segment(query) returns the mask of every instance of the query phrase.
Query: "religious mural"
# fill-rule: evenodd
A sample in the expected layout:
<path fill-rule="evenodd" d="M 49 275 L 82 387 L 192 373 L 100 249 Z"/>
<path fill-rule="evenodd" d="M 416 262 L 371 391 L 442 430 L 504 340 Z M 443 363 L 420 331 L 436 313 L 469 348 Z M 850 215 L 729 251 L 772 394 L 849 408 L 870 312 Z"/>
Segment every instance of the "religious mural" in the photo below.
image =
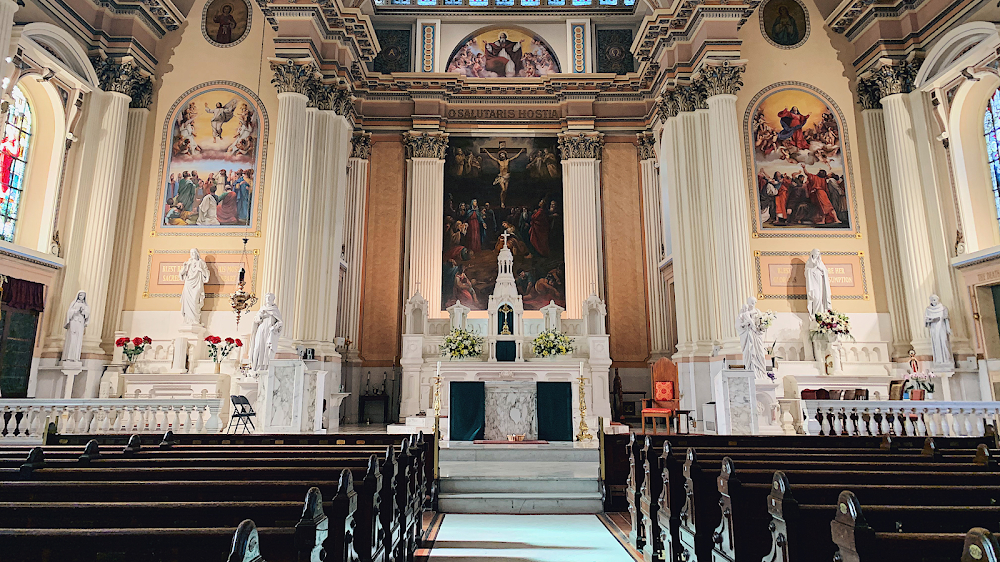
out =
<path fill-rule="evenodd" d="M 493 26 L 479 30 L 462 41 L 450 55 L 446 69 L 450 73 L 459 73 L 469 77 L 491 78 L 502 77 L 538 77 L 560 72 L 559 62 L 551 48 L 542 38 L 525 29 L 511 26 Z"/>
<path fill-rule="evenodd" d="M 809 34 L 809 26 L 808 15 L 803 4 L 797 0 L 768 0 L 760 9 L 761 30 L 765 37 L 776 46 L 783 48 L 794 48 L 800 46 L 807 38 Z"/>
<path fill-rule="evenodd" d="M 514 271 L 517 288 L 526 310 L 538 310 L 552 301 L 565 308 L 565 277 L 561 165 L 555 138 L 511 138 L 507 137 L 465 138 L 451 137 L 445 165 L 443 244 L 442 308 L 447 308 L 458 300 L 473 310 L 485 310 L 496 281 L 498 255 L 505 238 L 514 258 Z"/>
<path fill-rule="evenodd" d="M 203 34 L 208 41 L 216 46 L 225 47 L 236 45 L 244 39 L 249 31 L 252 11 L 246 0 L 212 0 L 206 4 L 203 16 Z"/>
<path fill-rule="evenodd" d="M 161 183 L 159 231 L 179 233 L 209 232 L 238 234 L 256 229 L 259 218 L 258 194 L 262 181 L 264 157 L 260 139 L 267 136 L 266 115 L 262 115 L 259 99 L 241 86 L 221 82 L 204 84 L 190 90 L 179 99 L 171 110 L 165 125 L 164 144 L 165 155 Z"/>
<path fill-rule="evenodd" d="M 845 172 L 844 149 L 839 111 L 835 111 L 829 103 L 815 93 L 799 87 L 782 87 L 758 97 L 758 103 L 749 111 L 753 151 L 752 159 L 758 203 L 758 228 L 762 230 L 803 229 L 851 229 L 854 218 L 850 210 L 853 197 L 848 176 Z"/>

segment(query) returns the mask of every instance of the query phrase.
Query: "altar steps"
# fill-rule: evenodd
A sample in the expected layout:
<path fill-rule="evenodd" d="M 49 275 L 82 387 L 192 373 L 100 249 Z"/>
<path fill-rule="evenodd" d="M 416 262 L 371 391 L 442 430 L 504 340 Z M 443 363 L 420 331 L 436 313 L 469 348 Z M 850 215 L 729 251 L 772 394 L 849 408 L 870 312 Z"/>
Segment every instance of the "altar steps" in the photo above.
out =
<path fill-rule="evenodd" d="M 444 513 L 526 514 L 590 514 L 603 512 L 603 504 L 599 474 L 599 450 L 594 446 L 575 446 L 571 443 L 554 443 L 546 445 L 481 445 L 453 442 L 440 450 L 440 475 L 439 510 Z"/>

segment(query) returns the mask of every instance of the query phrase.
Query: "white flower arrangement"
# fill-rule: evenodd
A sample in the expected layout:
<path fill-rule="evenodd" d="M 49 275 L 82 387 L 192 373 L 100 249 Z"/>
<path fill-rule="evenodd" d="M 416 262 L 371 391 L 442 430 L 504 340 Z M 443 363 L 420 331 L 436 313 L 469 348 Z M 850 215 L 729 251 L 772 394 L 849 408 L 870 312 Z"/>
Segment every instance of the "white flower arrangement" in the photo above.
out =
<path fill-rule="evenodd" d="M 833 310 L 829 310 L 824 313 L 818 313 L 814 316 L 818 326 L 810 331 L 813 336 L 820 334 L 825 335 L 834 335 L 850 337 L 850 322 L 847 315 Z"/>
<path fill-rule="evenodd" d="M 574 352 L 573 339 L 560 332 L 553 330 L 544 330 L 531 341 L 532 350 L 537 357 L 544 357 L 568 354 Z"/>
<path fill-rule="evenodd" d="M 445 337 L 440 347 L 441 355 L 455 359 L 477 357 L 482 354 L 484 338 L 464 329 L 455 328 Z"/>
<path fill-rule="evenodd" d="M 758 319 L 758 329 L 762 331 L 766 332 L 776 319 L 776 313 L 770 310 L 766 312 L 762 313 Z"/>

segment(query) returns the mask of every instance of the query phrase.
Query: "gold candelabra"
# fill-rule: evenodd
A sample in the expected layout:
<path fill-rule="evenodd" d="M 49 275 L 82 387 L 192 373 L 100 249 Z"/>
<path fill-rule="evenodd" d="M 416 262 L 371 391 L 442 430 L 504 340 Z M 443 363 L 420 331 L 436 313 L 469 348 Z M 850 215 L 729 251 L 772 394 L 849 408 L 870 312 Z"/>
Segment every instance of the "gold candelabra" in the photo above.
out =
<path fill-rule="evenodd" d="M 442 407 L 441 396 L 441 377 L 439 373 L 436 376 L 432 378 L 434 385 L 433 405 L 435 432 L 439 431 L 440 427 L 440 416 Z"/>
<path fill-rule="evenodd" d="M 587 410 L 586 406 L 585 389 L 585 383 L 589 380 L 584 377 L 582 366 L 579 378 L 578 376 L 579 386 L 579 406 L 580 414 L 579 431 L 576 437 L 577 441 L 583 441 L 593 439 L 585 419 Z"/>

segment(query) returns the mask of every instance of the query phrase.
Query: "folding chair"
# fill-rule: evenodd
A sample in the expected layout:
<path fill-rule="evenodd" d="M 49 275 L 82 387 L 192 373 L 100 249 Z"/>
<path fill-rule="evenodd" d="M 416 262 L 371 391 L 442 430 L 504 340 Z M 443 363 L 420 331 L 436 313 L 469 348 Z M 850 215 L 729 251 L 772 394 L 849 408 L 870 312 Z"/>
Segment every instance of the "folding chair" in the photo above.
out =
<path fill-rule="evenodd" d="M 252 433 L 251 429 L 255 430 L 252 418 L 256 415 L 249 401 L 245 396 L 239 395 L 231 395 L 231 400 L 233 408 L 229 426 L 227 429 L 228 434 L 232 428 L 233 433 L 238 433 L 241 422 L 244 428 L 244 433 Z"/>

